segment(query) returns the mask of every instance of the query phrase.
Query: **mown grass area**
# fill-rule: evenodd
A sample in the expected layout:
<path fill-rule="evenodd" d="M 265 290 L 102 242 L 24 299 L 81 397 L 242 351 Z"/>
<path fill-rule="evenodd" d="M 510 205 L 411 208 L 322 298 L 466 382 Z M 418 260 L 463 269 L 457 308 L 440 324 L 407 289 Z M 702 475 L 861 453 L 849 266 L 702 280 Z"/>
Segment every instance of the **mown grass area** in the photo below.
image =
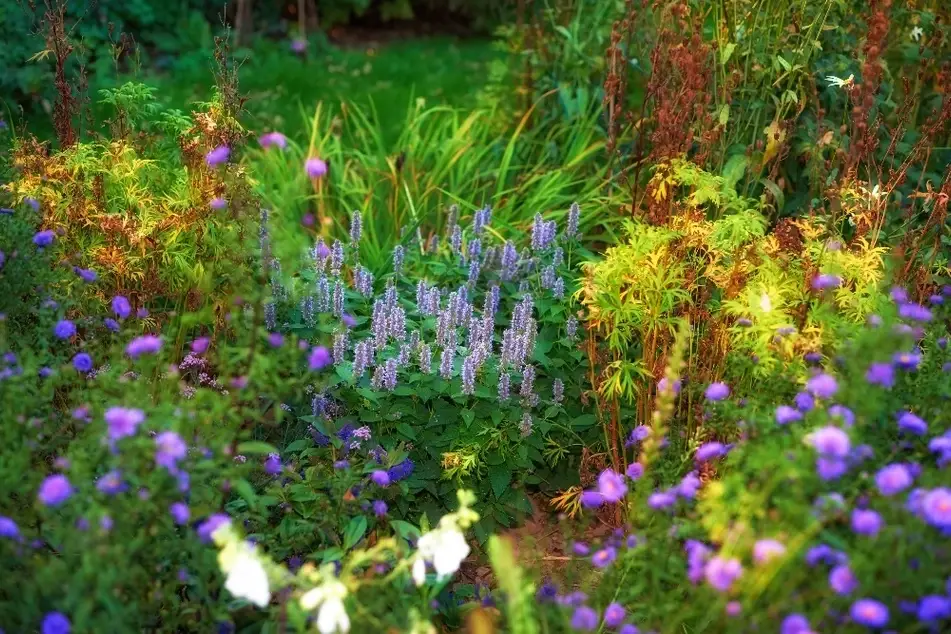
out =
<path fill-rule="evenodd" d="M 247 98 L 245 124 L 254 131 L 285 128 L 291 137 L 305 128 L 300 123 L 309 117 L 318 102 L 323 102 L 335 112 L 343 101 L 373 106 L 388 141 L 397 138 L 409 107 L 419 98 L 428 104 L 471 105 L 486 78 L 488 64 L 496 54 L 488 40 L 436 36 L 358 47 L 343 48 L 312 43 L 306 57 L 294 53 L 287 41 L 258 40 L 251 45 L 233 51 L 239 65 L 239 86 Z M 108 108 L 99 103 L 98 91 L 135 78 L 157 88 L 158 98 L 171 107 L 192 110 L 196 104 L 210 99 L 214 86 L 214 51 L 206 50 L 184 56 L 173 62 L 167 71 L 122 74 L 118 76 L 98 73 L 90 88 L 94 120 L 101 121 L 109 116 Z M 28 119 L 28 127 L 41 138 L 53 138 L 50 117 L 40 111 Z"/>

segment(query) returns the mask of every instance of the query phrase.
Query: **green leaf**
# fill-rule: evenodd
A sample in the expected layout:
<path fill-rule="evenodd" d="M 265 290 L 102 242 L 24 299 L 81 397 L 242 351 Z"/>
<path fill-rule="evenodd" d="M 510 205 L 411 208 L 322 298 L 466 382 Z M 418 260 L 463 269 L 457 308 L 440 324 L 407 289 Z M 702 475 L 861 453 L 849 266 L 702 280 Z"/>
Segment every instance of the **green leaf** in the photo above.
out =
<path fill-rule="evenodd" d="M 416 439 L 417 435 L 415 429 L 407 423 L 400 423 L 396 425 L 396 429 L 403 435 L 410 439 Z"/>
<path fill-rule="evenodd" d="M 506 491 L 511 481 L 512 475 L 511 469 L 505 465 L 497 465 L 489 468 L 488 474 L 491 486 L 496 498 L 500 498 Z"/>
<path fill-rule="evenodd" d="M 271 444 L 259 441 L 248 441 L 240 443 L 237 447 L 237 453 L 244 455 L 265 455 L 273 453 L 279 453 L 278 449 Z"/>
<path fill-rule="evenodd" d="M 351 519 L 346 528 L 344 534 L 344 549 L 348 550 L 357 544 L 364 535 L 367 529 L 367 520 L 365 516 L 361 515 Z"/>
<path fill-rule="evenodd" d="M 585 414 L 575 418 L 571 424 L 572 428 L 577 429 L 582 429 L 590 427 L 596 423 L 597 419 L 596 415 L 592 414 Z"/>
<path fill-rule="evenodd" d="M 728 62 L 734 52 L 736 48 L 736 43 L 732 42 L 723 47 L 723 51 L 721 57 L 721 64 L 725 66 Z"/>
<path fill-rule="evenodd" d="M 419 528 L 418 528 L 410 523 L 402 520 L 390 520 L 390 525 L 399 537 L 406 540 L 417 538 L 421 535 Z"/>
<path fill-rule="evenodd" d="M 308 438 L 302 438 L 296 440 L 292 442 L 287 446 L 285 450 L 289 452 L 300 451 L 311 447 L 313 444 L 312 440 Z"/>
<path fill-rule="evenodd" d="M 722 175 L 726 187 L 734 190 L 736 185 L 743 176 L 749 163 L 748 157 L 744 154 L 735 154 L 729 158 L 723 168 Z"/>

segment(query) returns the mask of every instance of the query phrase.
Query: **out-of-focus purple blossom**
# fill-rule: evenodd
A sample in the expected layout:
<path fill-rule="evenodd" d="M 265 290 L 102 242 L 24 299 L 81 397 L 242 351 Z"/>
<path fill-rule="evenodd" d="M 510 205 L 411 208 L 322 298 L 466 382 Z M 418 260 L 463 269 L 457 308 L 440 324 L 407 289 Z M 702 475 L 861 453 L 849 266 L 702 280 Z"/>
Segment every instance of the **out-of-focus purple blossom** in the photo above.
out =
<path fill-rule="evenodd" d="M 578 231 L 580 216 L 580 207 L 577 202 L 571 204 L 568 214 L 566 226 L 564 234 L 566 238 L 573 239 L 580 236 Z"/>
<path fill-rule="evenodd" d="M 775 419 L 778 425 L 785 425 L 802 419 L 803 417 L 802 413 L 792 407 L 785 405 L 781 405 L 776 408 L 775 413 Z"/>
<path fill-rule="evenodd" d="M 797 410 L 804 413 L 811 411 L 815 406 L 815 401 L 813 396 L 808 392 L 803 391 L 798 393 L 794 399 L 794 403 Z"/>
<path fill-rule="evenodd" d="M 611 503 L 617 503 L 623 498 L 627 491 L 627 488 L 621 475 L 610 469 L 606 469 L 599 474 L 598 483 L 598 491 L 606 502 Z"/>
<path fill-rule="evenodd" d="M 591 560 L 593 565 L 598 568 L 604 568 L 612 563 L 617 558 L 617 550 L 611 547 L 606 547 L 595 552 L 592 556 Z"/>
<path fill-rule="evenodd" d="M 46 506 L 58 506 L 71 497 L 74 491 L 69 479 L 65 475 L 59 474 L 55 474 L 47 477 L 42 483 L 38 492 L 38 498 L 40 502 Z"/>
<path fill-rule="evenodd" d="M 839 287 L 842 283 L 842 280 L 839 276 L 830 274 L 819 274 L 812 281 L 812 288 L 815 290 L 826 290 Z"/>
<path fill-rule="evenodd" d="M 304 170 L 308 177 L 315 180 L 320 178 L 327 174 L 328 170 L 327 163 L 322 159 L 315 157 L 310 157 L 305 161 Z"/>
<path fill-rule="evenodd" d="M 164 431 L 155 436 L 156 453 L 155 458 L 156 464 L 170 470 L 176 470 L 179 461 L 186 457 L 187 451 L 187 445 L 180 435 L 173 431 Z"/>
<path fill-rule="evenodd" d="M 855 509 L 852 513 L 851 518 L 851 528 L 856 534 L 873 536 L 878 534 L 882 527 L 883 523 L 881 516 L 876 512 L 872 510 Z"/>
<path fill-rule="evenodd" d="M 705 391 L 705 398 L 710 401 L 721 401 L 728 397 L 730 393 L 730 389 L 725 383 L 719 382 L 715 382 L 708 386 Z"/>
<path fill-rule="evenodd" d="M 214 534 L 218 529 L 231 523 L 231 519 L 228 515 L 221 513 L 215 513 L 199 524 L 196 529 L 197 534 L 202 543 L 211 544 Z"/>
<path fill-rule="evenodd" d="M 848 565 L 839 565 L 832 569 L 829 575 L 829 585 L 836 594 L 841 595 L 850 595 L 858 586 L 858 582 Z"/>
<path fill-rule="evenodd" d="M 921 354 L 917 351 L 912 352 L 904 352 L 896 353 L 893 359 L 895 364 L 900 368 L 906 370 L 916 370 L 920 364 L 921 360 Z"/>
<path fill-rule="evenodd" d="M 926 493 L 922 498 L 920 506 L 923 517 L 930 524 L 938 528 L 946 531 L 951 528 L 951 489 L 943 487 L 938 487 Z"/>
<path fill-rule="evenodd" d="M 308 365 L 310 370 L 317 371 L 324 369 L 332 363 L 331 352 L 324 346 L 316 346 L 312 348 L 308 357 Z"/>
<path fill-rule="evenodd" d="M 641 463 L 637 462 L 633 462 L 629 464 L 625 472 L 626 476 L 633 481 L 639 480 L 643 475 L 645 471 L 644 467 Z"/>
<path fill-rule="evenodd" d="M 756 542 L 753 549 L 753 558 L 756 563 L 760 565 L 766 564 L 773 559 L 781 557 L 785 554 L 786 548 L 782 543 L 774 539 L 763 539 Z"/>
<path fill-rule="evenodd" d="M 898 416 L 897 421 L 899 429 L 919 436 L 927 433 L 928 426 L 925 420 L 910 412 L 901 412 Z"/>
<path fill-rule="evenodd" d="M 718 591 L 723 592 L 728 591 L 735 581 L 741 576 L 743 571 L 740 562 L 736 559 L 729 559 L 719 556 L 710 559 L 707 563 L 705 569 L 705 577 L 708 584 Z"/>
<path fill-rule="evenodd" d="M 155 335 L 147 334 L 135 338 L 127 345 L 126 350 L 127 355 L 134 359 L 144 354 L 155 354 L 160 351 L 162 344 L 161 338 Z"/>
<path fill-rule="evenodd" d="M 899 306 L 899 318 L 922 322 L 930 322 L 933 318 L 932 311 L 921 305 L 913 303 L 904 303 Z"/>
<path fill-rule="evenodd" d="M 391 479 L 387 471 L 377 470 L 372 472 L 370 480 L 375 484 L 382 487 L 386 487 L 390 485 Z"/>
<path fill-rule="evenodd" d="M 570 623 L 573 630 L 584 632 L 597 630 L 599 619 L 598 613 L 590 607 L 584 606 L 578 606 L 573 612 Z"/>
<path fill-rule="evenodd" d="M 221 145 L 208 152 L 205 157 L 206 164 L 211 167 L 215 167 L 228 161 L 230 157 L 230 147 L 223 145 Z"/>
<path fill-rule="evenodd" d="M 811 443 L 818 453 L 826 457 L 839 458 L 843 458 L 848 455 L 850 448 L 850 440 L 848 434 L 837 427 L 831 426 L 827 426 L 817 430 L 811 434 Z"/>
<path fill-rule="evenodd" d="M 817 473 L 822 480 L 829 481 L 838 479 L 848 471 L 848 463 L 840 458 L 823 456 L 817 459 L 816 464 Z"/>
<path fill-rule="evenodd" d="M 603 495 L 597 491 L 584 491 L 580 497 L 580 504 L 586 508 L 598 508 L 604 505 L 605 501 Z"/>
<path fill-rule="evenodd" d="M 828 413 L 831 418 L 837 418 L 843 422 L 847 427 L 851 427 L 855 421 L 854 413 L 847 407 L 838 404 L 832 406 L 828 409 Z"/>
<path fill-rule="evenodd" d="M 287 137 L 279 132 L 273 131 L 261 135 L 258 140 L 261 147 L 266 149 L 274 147 L 282 150 L 286 148 L 287 142 Z"/>
<path fill-rule="evenodd" d="M 104 412 L 104 419 L 107 425 L 109 438 L 114 441 L 126 437 L 131 436 L 135 434 L 138 426 L 145 420 L 145 415 L 143 411 L 134 408 L 116 407 L 111 407 Z"/>
<path fill-rule="evenodd" d="M 226 199 L 222 197 L 213 197 L 209 203 L 209 207 L 214 210 L 218 211 L 224 209 L 229 205 Z"/>
<path fill-rule="evenodd" d="M 69 339 L 76 334 L 76 329 L 75 325 L 71 320 L 64 319 L 57 322 L 53 329 L 53 335 L 62 340 Z"/>
<path fill-rule="evenodd" d="M 190 511 L 188 506 L 182 502 L 175 502 L 169 506 L 169 512 L 175 524 L 180 525 L 184 525 L 188 523 L 190 516 Z"/>
<path fill-rule="evenodd" d="M 807 391 L 817 398 L 826 399 L 832 398 L 838 390 L 838 385 L 836 379 L 828 374 L 822 373 L 810 378 L 807 382 L 806 387 Z"/>
<path fill-rule="evenodd" d="M 680 496 L 687 499 L 694 499 L 698 490 L 700 489 L 701 482 L 696 472 L 691 472 L 684 476 L 684 477 L 675 489 L 675 493 Z"/>
<path fill-rule="evenodd" d="M 54 240 L 56 236 L 55 232 L 51 230 L 45 230 L 37 232 L 33 237 L 32 240 L 37 247 L 42 248 L 50 246 Z"/>
<path fill-rule="evenodd" d="M 875 476 L 876 486 L 881 494 L 887 496 L 892 496 L 910 487 L 913 481 L 913 478 L 907 466 L 903 464 L 891 464 L 881 469 Z"/>
<path fill-rule="evenodd" d="M 654 510 L 662 510 L 673 506 L 677 500 L 676 494 L 669 491 L 658 491 L 651 494 L 648 498 L 647 505 Z"/>
<path fill-rule="evenodd" d="M 93 367 L 93 362 L 92 358 L 88 353 L 80 352 L 75 355 L 73 359 L 73 366 L 77 371 L 85 373 L 91 371 Z"/>
<path fill-rule="evenodd" d="M 878 601 L 872 599 L 864 598 L 856 601 L 850 606 L 850 613 L 852 620 L 861 625 L 873 628 L 880 628 L 886 625 L 889 620 L 889 610 L 885 605 Z"/>

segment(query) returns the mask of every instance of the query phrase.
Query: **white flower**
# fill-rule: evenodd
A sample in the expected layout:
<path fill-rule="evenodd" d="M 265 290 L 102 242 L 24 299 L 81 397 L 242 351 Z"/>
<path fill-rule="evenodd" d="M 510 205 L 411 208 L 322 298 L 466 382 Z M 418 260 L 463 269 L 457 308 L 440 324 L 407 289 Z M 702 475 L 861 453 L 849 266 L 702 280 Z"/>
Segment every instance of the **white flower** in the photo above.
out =
<path fill-rule="evenodd" d="M 322 585 L 307 592 L 300 599 L 301 607 L 309 612 L 319 606 L 317 617 L 317 629 L 322 634 L 344 634 L 350 630 L 350 622 L 343 601 L 347 593 L 346 587 L 340 582 L 335 579 L 331 579 Z"/>
<path fill-rule="evenodd" d="M 245 547 L 235 554 L 230 562 L 225 583 L 225 588 L 236 597 L 244 599 L 257 606 L 262 608 L 266 607 L 270 600 L 270 594 L 267 575 L 261 563 L 250 548 Z"/>
<path fill-rule="evenodd" d="M 924 33 L 922 28 L 919 26 L 915 26 L 911 31 L 910 36 L 913 41 L 918 42 Z"/>
<path fill-rule="evenodd" d="M 828 76 L 825 78 L 829 85 L 839 88 L 844 88 L 852 86 L 854 83 L 854 74 L 850 74 L 848 78 L 844 80 L 835 76 Z"/>
<path fill-rule="evenodd" d="M 450 576 L 456 572 L 464 559 L 468 556 L 470 549 L 463 534 L 454 525 L 445 525 L 422 536 L 418 542 L 418 557 L 414 563 L 412 571 L 413 578 L 417 585 L 421 585 L 425 577 L 425 561 L 431 562 L 439 580 Z"/>

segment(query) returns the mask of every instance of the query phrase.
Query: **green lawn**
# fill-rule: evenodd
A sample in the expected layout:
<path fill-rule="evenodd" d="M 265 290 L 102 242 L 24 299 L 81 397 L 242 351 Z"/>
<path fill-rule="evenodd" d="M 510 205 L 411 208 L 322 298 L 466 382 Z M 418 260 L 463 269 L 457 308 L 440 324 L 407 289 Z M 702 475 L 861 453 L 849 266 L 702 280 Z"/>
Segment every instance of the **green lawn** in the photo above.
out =
<path fill-rule="evenodd" d="M 233 54 L 240 64 L 240 89 L 248 98 L 246 124 L 254 133 L 275 129 L 291 136 L 303 134 L 302 118 L 310 116 L 316 104 L 322 101 L 336 110 L 341 100 L 365 104 L 372 101 L 388 138 L 395 137 L 410 103 L 421 97 L 429 104 L 442 103 L 463 106 L 472 104 L 486 79 L 489 63 L 496 54 L 489 40 L 462 40 L 446 37 L 434 37 L 395 42 L 375 48 L 361 49 L 311 45 L 309 57 L 302 58 L 291 52 L 287 42 L 259 41 L 250 47 L 237 50 Z M 186 110 L 196 103 L 207 100 L 211 94 L 214 67 L 210 50 L 181 57 L 169 72 L 145 72 L 137 79 L 158 88 L 157 96 L 169 106 Z M 52 131 L 48 119 L 39 114 L 29 122 L 31 132 L 48 138 Z M 98 100 L 98 89 L 137 77 L 100 77 L 91 82 L 93 101 Z M 109 114 L 98 104 L 93 110 L 99 122 Z"/>

